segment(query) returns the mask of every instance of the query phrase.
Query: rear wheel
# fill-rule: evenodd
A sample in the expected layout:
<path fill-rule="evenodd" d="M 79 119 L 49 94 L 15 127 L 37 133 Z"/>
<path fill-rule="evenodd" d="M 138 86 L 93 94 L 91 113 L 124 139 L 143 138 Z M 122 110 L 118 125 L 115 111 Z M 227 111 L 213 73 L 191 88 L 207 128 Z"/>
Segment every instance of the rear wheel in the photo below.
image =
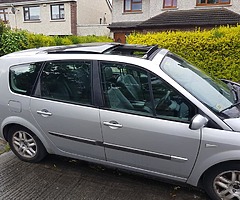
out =
<path fill-rule="evenodd" d="M 205 190 L 213 200 L 222 200 L 220 199 L 227 200 L 240 200 L 240 164 L 238 163 L 228 163 L 221 165 L 212 169 L 205 174 L 203 179 L 204 185 Z"/>
<path fill-rule="evenodd" d="M 18 126 L 14 126 L 9 130 L 8 137 L 8 141 L 10 146 L 12 150 L 18 158 L 24 161 L 31 162 L 38 162 L 44 158 L 47 154 L 46 150 L 42 143 L 35 134 L 32 133 L 32 132 L 25 128 Z"/>

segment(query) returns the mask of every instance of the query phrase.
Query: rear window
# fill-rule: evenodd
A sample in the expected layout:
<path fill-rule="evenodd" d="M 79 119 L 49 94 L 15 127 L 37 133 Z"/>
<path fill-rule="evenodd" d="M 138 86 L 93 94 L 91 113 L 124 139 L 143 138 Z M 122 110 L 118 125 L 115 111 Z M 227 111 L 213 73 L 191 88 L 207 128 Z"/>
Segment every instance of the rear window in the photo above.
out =
<path fill-rule="evenodd" d="M 38 74 L 40 69 L 42 65 L 42 63 L 31 63 L 29 64 L 24 64 L 11 67 L 10 70 L 9 78 L 10 86 L 11 91 L 12 91 L 19 94 L 30 95 L 31 93 Z"/>

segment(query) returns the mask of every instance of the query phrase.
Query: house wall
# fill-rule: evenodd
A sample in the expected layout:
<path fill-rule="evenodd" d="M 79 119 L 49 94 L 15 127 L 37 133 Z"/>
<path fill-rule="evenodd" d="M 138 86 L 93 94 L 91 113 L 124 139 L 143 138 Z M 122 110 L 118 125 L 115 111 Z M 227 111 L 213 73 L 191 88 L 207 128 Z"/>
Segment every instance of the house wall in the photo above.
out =
<path fill-rule="evenodd" d="M 77 3 L 77 8 L 78 6 L 77 13 L 77 34 L 80 35 L 105 35 L 110 36 L 110 31 L 107 27 L 112 21 L 112 13 L 110 8 L 108 5 L 106 0 L 96 0 L 92 1 L 82 0 L 78 0 Z"/>
<path fill-rule="evenodd" d="M 93 25 L 89 24 L 91 25 L 78 25 L 77 27 L 77 31 L 78 35 L 85 36 L 90 35 L 103 36 L 107 36 L 112 37 L 112 33 L 111 33 L 109 28 L 107 27 L 110 25 L 106 24 L 97 24 Z"/>
<path fill-rule="evenodd" d="M 232 0 L 232 5 L 228 7 L 227 8 L 233 11 L 238 13 L 239 15 L 240 13 L 240 0 Z"/>
<path fill-rule="evenodd" d="M 106 24 L 110 24 L 112 20 L 112 14 L 110 8 L 109 8 L 107 3 L 106 0 L 90 0 L 92 1 L 84 0 L 78 0 L 77 3 L 78 10 L 77 13 L 77 20 L 79 25 L 88 24 L 100 24 L 100 18 L 102 18 L 102 24 Z M 104 23 L 104 18 L 106 19 Z"/>
<path fill-rule="evenodd" d="M 62 2 L 60 3 L 64 3 L 64 7 L 65 19 L 61 20 L 51 20 L 51 16 L 50 7 L 53 4 L 47 3 L 37 4 L 37 1 L 36 3 L 31 5 L 39 5 L 40 7 L 40 20 L 34 21 L 24 21 L 23 7 L 25 6 L 29 6 L 29 4 L 27 5 L 14 5 L 16 11 L 14 15 L 9 7 L 9 25 L 13 28 L 24 29 L 34 33 L 41 33 L 47 35 L 70 35 L 72 34 L 71 25 L 71 7 L 69 2 L 67 3 Z"/>
<path fill-rule="evenodd" d="M 150 9 L 149 4 L 150 6 L 150 1 L 157 1 L 155 0 L 143 0 L 142 8 L 142 12 L 128 12 L 130 13 L 124 12 L 124 0 L 113 0 L 113 8 L 112 15 L 113 17 L 112 22 L 120 22 L 137 21 L 144 21 L 150 18 Z"/>

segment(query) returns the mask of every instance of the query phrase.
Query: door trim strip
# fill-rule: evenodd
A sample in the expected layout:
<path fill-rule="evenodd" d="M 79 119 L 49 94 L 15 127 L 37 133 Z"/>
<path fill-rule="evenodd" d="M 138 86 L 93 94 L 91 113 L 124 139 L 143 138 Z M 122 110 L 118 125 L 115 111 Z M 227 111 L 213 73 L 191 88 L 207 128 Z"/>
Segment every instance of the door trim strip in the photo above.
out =
<path fill-rule="evenodd" d="M 116 150 L 125 151 L 131 153 L 139 154 L 142 155 L 149 156 L 153 157 L 167 160 L 171 160 L 171 156 L 169 155 L 157 153 L 149 151 L 137 149 L 129 147 L 123 146 L 107 143 L 103 143 L 104 147 Z"/>
<path fill-rule="evenodd" d="M 83 138 L 59 133 L 49 131 L 49 134 L 55 136 L 83 143 L 100 146 L 111 149 L 122 151 L 130 153 L 133 153 L 141 155 L 148 156 L 161 159 L 174 161 L 177 162 L 184 162 L 188 161 L 188 159 L 182 157 L 170 155 L 143 150 L 125 146 L 118 145 L 110 143 L 107 143 L 90 139 Z"/>
<path fill-rule="evenodd" d="M 98 145 L 97 141 L 95 140 L 88 139 L 79 137 L 73 136 L 68 135 L 54 132 L 49 131 L 48 133 L 51 135 L 59 137 L 66 139 L 72 140 L 75 141 L 84 143 L 94 145 Z"/>

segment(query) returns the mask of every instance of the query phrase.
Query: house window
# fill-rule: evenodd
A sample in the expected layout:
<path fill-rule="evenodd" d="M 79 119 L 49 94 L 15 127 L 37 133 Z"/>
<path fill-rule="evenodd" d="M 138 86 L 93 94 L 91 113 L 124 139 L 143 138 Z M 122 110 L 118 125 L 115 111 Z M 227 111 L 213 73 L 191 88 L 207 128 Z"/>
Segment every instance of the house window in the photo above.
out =
<path fill-rule="evenodd" d="M 124 11 L 127 12 L 141 11 L 142 9 L 142 0 L 124 0 Z"/>
<path fill-rule="evenodd" d="M 60 4 L 56 5 L 51 5 L 51 19 L 53 20 L 64 19 L 64 4 Z"/>
<path fill-rule="evenodd" d="M 8 13 L 7 9 L 0 9 L 0 20 L 4 22 L 5 24 L 8 20 Z"/>
<path fill-rule="evenodd" d="M 23 8 L 24 12 L 24 21 L 40 20 L 40 7 L 38 6 L 33 6 L 29 7 L 25 7 Z"/>
<path fill-rule="evenodd" d="M 198 6 L 211 5 L 227 4 L 230 4 L 230 0 L 197 0 L 197 4 Z"/>
<path fill-rule="evenodd" d="M 177 7 L 177 0 L 164 0 L 163 4 L 163 8 L 173 8 Z"/>

